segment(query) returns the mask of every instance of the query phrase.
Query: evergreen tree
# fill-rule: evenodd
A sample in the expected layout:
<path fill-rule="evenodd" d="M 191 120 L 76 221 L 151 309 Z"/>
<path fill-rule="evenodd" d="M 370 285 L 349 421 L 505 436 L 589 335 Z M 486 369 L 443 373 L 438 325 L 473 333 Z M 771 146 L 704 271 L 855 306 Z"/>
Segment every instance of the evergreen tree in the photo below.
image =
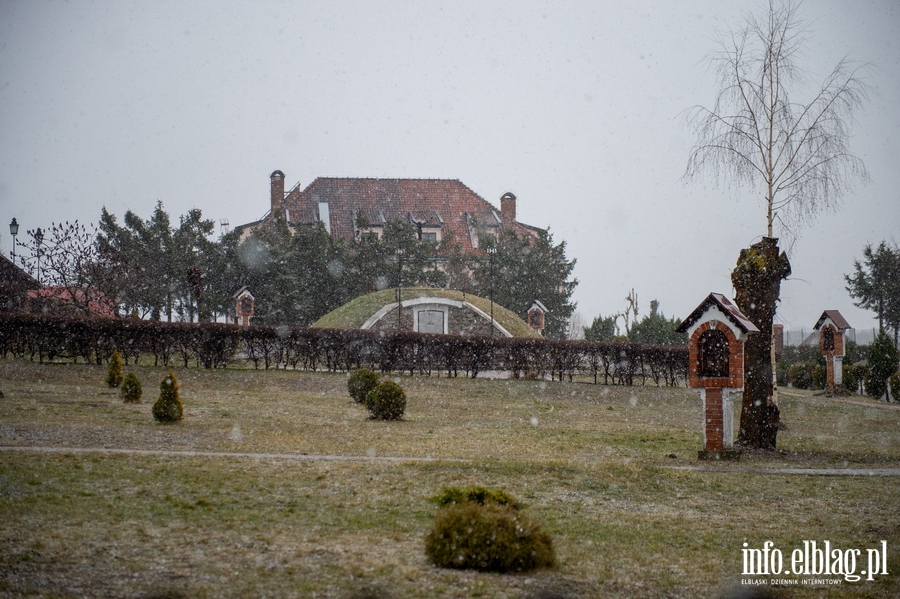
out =
<path fill-rule="evenodd" d="M 220 294 L 225 295 L 227 288 L 231 292 L 247 284 L 256 298 L 254 322 L 258 324 L 277 325 L 308 326 L 349 299 L 344 286 L 348 276 L 343 246 L 335 242 L 322 225 L 290 227 L 281 217 L 268 226 L 258 228 L 242 243 L 234 234 L 224 239 L 221 254 L 228 267 L 220 270 Z"/>
<path fill-rule="evenodd" d="M 888 246 L 883 240 L 874 251 L 870 244 L 863 249 L 863 263 L 854 260 L 854 272 L 852 276 L 846 274 L 847 290 L 852 297 L 858 300 L 854 305 L 877 312 L 880 330 L 893 331 L 895 346 L 900 332 L 900 248 Z"/>
<path fill-rule="evenodd" d="M 877 336 L 869 349 L 868 356 L 869 374 L 865 382 L 866 391 L 871 397 L 880 398 L 888 392 L 887 400 L 892 400 L 888 391 L 888 381 L 893 374 L 898 371 L 898 362 L 900 362 L 900 353 L 894 343 L 882 330 Z"/>
<path fill-rule="evenodd" d="M 584 327 L 584 338 L 588 341 L 611 341 L 616 335 L 615 317 L 608 317 L 596 316 L 589 327 Z"/>
<path fill-rule="evenodd" d="M 213 292 L 212 277 L 222 260 L 220 246 L 209 238 L 214 230 L 214 221 L 203 218 L 200 209 L 193 209 L 181 217 L 177 228 L 172 228 L 170 216 L 164 210 L 162 203 L 158 202 L 150 220 L 144 220 L 131 211 L 126 211 L 122 227 L 117 222 L 116 217 L 103 208 L 96 243 L 97 251 L 104 266 L 104 284 L 126 315 L 136 309 L 139 316 L 172 321 L 176 316 L 182 320 L 211 320 L 213 312 L 225 310 L 226 298 Z"/>
<path fill-rule="evenodd" d="M 142 396 L 142 387 L 138 378 L 133 372 L 129 372 L 124 378 L 120 393 L 123 400 L 127 403 L 140 403 Z"/>
<path fill-rule="evenodd" d="M 646 316 L 640 321 L 633 324 L 629 332 L 628 339 L 633 342 L 654 345 L 674 346 L 687 344 L 686 334 L 677 333 L 676 329 L 681 325 L 681 320 L 676 318 L 666 319 L 662 313 L 658 311 L 659 301 L 652 300 L 650 314 Z"/>
<path fill-rule="evenodd" d="M 212 220 L 203 218 L 201 209 L 192 209 L 179 218 L 179 227 L 172 232 L 171 247 L 168 253 L 169 280 L 173 283 L 170 287 L 176 311 L 181 319 L 191 322 L 212 320 L 209 300 L 210 282 L 210 273 L 214 271 L 221 255 L 215 242 L 210 239 L 216 226 Z"/>
<path fill-rule="evenodd" d="M 106 381 L 107 385 L 112 388 L 116 388 L 122 384 L 124 376 L 122 360 L 119 353 L 116 348 L 113 352 L 109 360 Z"/>
<path fill-rule="evenodd" d="M 548 231 L 540 230 L 536 237 L 518 235 L 510 229 L 504 229 L 495 237 L 488 233 L 480 236 L 479 245 L 487 254 L 476 261 L 472 268 L 474 286 L 477 294 L 483 297 L 492 297 L 495 302 L 513 311 L 525 320 L 534 300 L 540 300 L 548 310 L 545 319 L 544 336 L 564 340 L 568 321 L 576 306 L 570 299 L 579 281 L 570 278 L 576 260 L 567 260 L 565 253 L 565 242 L 554 245 L 552 236 Z M 492 258 L 489 252 L 491 249 L 496 250 Z"/>
<path fill-rule="evenodd" d="M 160 384 L 160 393 L 159 397 L 152 407 L 152 412 L 155 419 L 160 422 L 165 423 L 175 422 L 183 419 L 183 405 L 179 393 L 179 388 L 177 380 L 173 373 L 170 371 Z"/>

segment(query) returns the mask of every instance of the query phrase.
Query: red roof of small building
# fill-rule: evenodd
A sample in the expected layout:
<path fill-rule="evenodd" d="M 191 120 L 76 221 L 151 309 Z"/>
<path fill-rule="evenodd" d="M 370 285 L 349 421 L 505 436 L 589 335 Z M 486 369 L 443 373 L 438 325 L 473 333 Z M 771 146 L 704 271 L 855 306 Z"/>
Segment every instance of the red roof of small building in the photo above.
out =
<path fill-rule="evenodd" d="M 830 319 L 840 331 L 847 330 L 852 328 L 838 310 L 825 310 L 820 317 L 814 327 L 814 330 L 818 330 L 822 326 L 826 319 Z"/>
<path fill-rule="evenodd" d="M 330 178 L 319 177 L 303 190 L 296 187 L 287 194 L 283 204 L 291 224 L 315 224 L 321 217 L 319 207 L 321 203 L 328 203 L 329 229 L 333 237 L 346 240 L 353 239 L 357 232 L 357 216 L 371 227 L 383 226 L 387 222 L 398 220 L 441 230 L 441 239 L 450 235 L 467 250 L 473 250 L 477 245 L 475 227 L 480 226 L 489 229 L 510 228 L 520 235 L 533 235 L 540 229 L 518 222 L 492 205 L 458 180 L 428 179 Z"/>
<path fill-rule="evenodd" d="M 688 328 L 700 319 L 710 306 L 716 306 L 724 313 L 727 318 L 740 328 L 743 333 L 760 332 L 758 328 L 724 295 L 716 293 L 710 293 L 704 301 L 689 315 L 684 320 L 676 330 L 679 332 L 687 332 Z"/>
<path fill-rule="evenodd" d="M 83 289 L 72 290 L 64 287 L 50 286 L 44 286 L 38 289 L 28 290 L 28 299 L 40 301 L 47 300 L 58 302 L 61 306 L 70 305 L 86 305 L 89 314 L 94 316 L 111 317 L 117 316 L 114 302 L 104 294 L 99 292 L 95 293 L 89 298 Z"/>

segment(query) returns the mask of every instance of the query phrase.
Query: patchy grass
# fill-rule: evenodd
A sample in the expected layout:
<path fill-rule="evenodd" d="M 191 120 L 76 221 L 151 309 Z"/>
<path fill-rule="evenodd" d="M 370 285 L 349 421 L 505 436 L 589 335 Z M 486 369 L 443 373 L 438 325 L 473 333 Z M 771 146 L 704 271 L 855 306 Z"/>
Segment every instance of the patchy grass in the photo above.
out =
<path fill-rule="evenodd" d="M 102 366 L 0 362 L 0 445 L 9 445 L 436 458 L 434 462 L 337 461 L 195 455 L 0 452 L 0 597 L 38 596 L 133 597 L 349 597 L 364 588 L 380 589 L 381 597 L 568 597 L 707 597 L 740 582 L 742 542 L 758 548 L 768 539 L 787 553 L 807 540 L 830 540 L 834 547 L 866 549 L 887 540 L 890 575 L 873 582 L 787 589 L 792 597 L 897 597 L 900 520 L 896 507 L 900 481 L 897 477 L 822 477 L 762 473 L 770 467 L 900 467 L 900 411 L 791 391 L 781 402 L 787 429 L 778 435 L 784 453 L 754 453 L 738 464 L 719 469 L 685 470 L 669 466 L 696 467 L 701 440 L 697 393 L 686 389 L 630 388 L 530 381 L 401 377 L 409 399 L 403 422 L 373 422 L 346 392 L 346 375 L 276 371 L 177 370 L 186 412 L 183 423 L 159 426 L 149 413 L 165 370 L 132 366 L 145 388 L 144 404 L 125 404 L 105 386 Z M 543 521 L 555 539 L 559 568 L 526 575 L 501 575 L 437 569 L 426 562 L 422 543 L 435 507 L 426 500 L 447 485 L 502 487 L 529 504 L 528 513 Z"/>

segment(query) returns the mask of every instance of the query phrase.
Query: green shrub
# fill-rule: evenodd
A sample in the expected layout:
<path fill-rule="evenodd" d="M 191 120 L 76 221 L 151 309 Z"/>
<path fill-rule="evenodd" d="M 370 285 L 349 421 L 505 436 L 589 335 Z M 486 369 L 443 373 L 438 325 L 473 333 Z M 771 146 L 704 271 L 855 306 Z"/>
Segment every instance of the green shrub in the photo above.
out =
<path fill-rule="evenodd" d="M 864 382 L 865 390 L 866 395 L 879 400 L 883 395 L 884 396 L 887 389 L 887 382 L 885 379 L 875 376 L 870 370 Z"/>
<path fill-rule="evenodd" d="M 869 370 L 867 366 L 863 364 L 856 364 L 852 366 L 853 375 L 855 378 L 856 386 L 854 391 L 859 392 L 864 392 L 864 384 L 869 375 Z"/>
<path fill-rule="evenodd" d="M 889 337 L 881 330 L 873 342 L 869 349 L 868 357 L 869 375 L 866 380 L 866 392 L 870 397 L 881 398 L 888 389 L 888 382 L 891 377 L 898 369 L 898 362 L 900 362 L 900 352 Z"/>
<path fill-rule="evenodd" d="M 811 374 L 811 387 L 815 389 L 824 389 L 827 385 L 827 371 L 824 365 L 817 364 L 813 366 Z"/>
<path fill-rule="evenodd" d="M 124 378 L 120 392 L 123 400 L 128 403 L 140 403 L 142 396 L 142 388 L 139 380 L 133 372 L 129 372 Z"/>
<path fill-rule="evenodd" d="M 859 380 L 856 367 L 846 364 L 842 366 L 842 385 L 847 391 L 856 392 L 859 387 Z"/>
<path fill-rule="evenodd" d="M 158 399 L 154 404 L 152 410 L 154 418 L 160 422 L 166 423 L 178 421 L 183 418 L 183 405 L 179 396 L 179 389 L 177 380 L 171 371 L 163 380 L 160 385 L 160 395 Z"/>
<path fill-rule="evenodd" d="M 468 502 L 473 502 L 481 505 L 490 504 L 510 507 L 516 510 L 523 509 L 526 505 L 518 501 L 511 495 L 502 489 L 490 489 L 479 486 L 471 486 L 464 489 L 453 487 L 446 488 L 438 495 L 430 499 L 440 507 Z"/>
<path fill-rule="evenodd" d="M 348 389 L 349 393 L 357 403 L 364 403 L 368 394 L 379 384 L 379 378 L 377 374 L 371 370 L 367 369 L 359 369 L 350 374 L 348 381 Z"/>
<path fill-rule="evenodd" d="M 489 501 L 483 504 L 473 501 L 464 501 L 463 503 L 451 504 L 437 510 L 433 527 L 425 538 L 425 551 L 430 561 L 439 567 L 501 572 L 520 572 L 554 565 L 555 557 L 552 540 L 541 524 L 524 515 L 509 505 L 499 505 Z"/>
<path fill-rule="evenodd" d="M 891 394 L 896 402 L 900 397 L 900 372 L 895 372 L 889 379 L 889 383 Z"/>
<path fill-rule="evenodd" d="M 106 382 L 109 387 L 115 388 L 122 384 L 124 378 L 123 373 L 123 366 L 121 357 L 118 351 L 114 350 L 109 360 Z"/>
<path fill-rule="evenodd" d="M 788 370 L 787 379 L 789 384 L 793 387 L 799 389 L 808 389 L 812 386 L 813 372 L 814 367 L 813 363 L 804 361 L 792 364 Z"/>
<path fill-rule="evenodd" d="M 367 394 L 365 402 L 366 407 L 375 419 L 388 420 L 398 420 L 402 418 L 406 405 L 406 396 L 404 390 L 397 384 L 391 381 L 385 381 L 380 383 L 371 391 Z"/>

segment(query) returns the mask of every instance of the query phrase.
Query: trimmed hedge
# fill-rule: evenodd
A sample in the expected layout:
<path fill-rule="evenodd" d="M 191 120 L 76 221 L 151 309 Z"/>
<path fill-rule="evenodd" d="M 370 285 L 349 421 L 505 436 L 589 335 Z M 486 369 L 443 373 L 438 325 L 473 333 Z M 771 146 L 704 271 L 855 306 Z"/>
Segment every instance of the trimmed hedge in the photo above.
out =
<path fill-rule="evenodd" d="M 598 342 L 428 334 L 363 330 L 249 326 L 215 323 L 176 323 L 129 319 L 80 317 L 4 312 L 0 314 L 0 356 L 12 355 L 42 362 L 63 359 L 104 364 L 117 348 L 126 364 L 151 355 L 155 365 L 223 367 L 236 360 L 249 360 L 257 368 L 285 368 L 347 372 L 362 368 L 384 373 L 412 373 L 475 377 L 488 370 L 511 372 L 514 377 L 551 378 L 562 381 L 586 376 L 596 383 L 623 385 L 646 384 L 673 386 L 683 383 L 687 376 L 688 352 L 686 347 L 651 346 L 625 342 Z"/>

